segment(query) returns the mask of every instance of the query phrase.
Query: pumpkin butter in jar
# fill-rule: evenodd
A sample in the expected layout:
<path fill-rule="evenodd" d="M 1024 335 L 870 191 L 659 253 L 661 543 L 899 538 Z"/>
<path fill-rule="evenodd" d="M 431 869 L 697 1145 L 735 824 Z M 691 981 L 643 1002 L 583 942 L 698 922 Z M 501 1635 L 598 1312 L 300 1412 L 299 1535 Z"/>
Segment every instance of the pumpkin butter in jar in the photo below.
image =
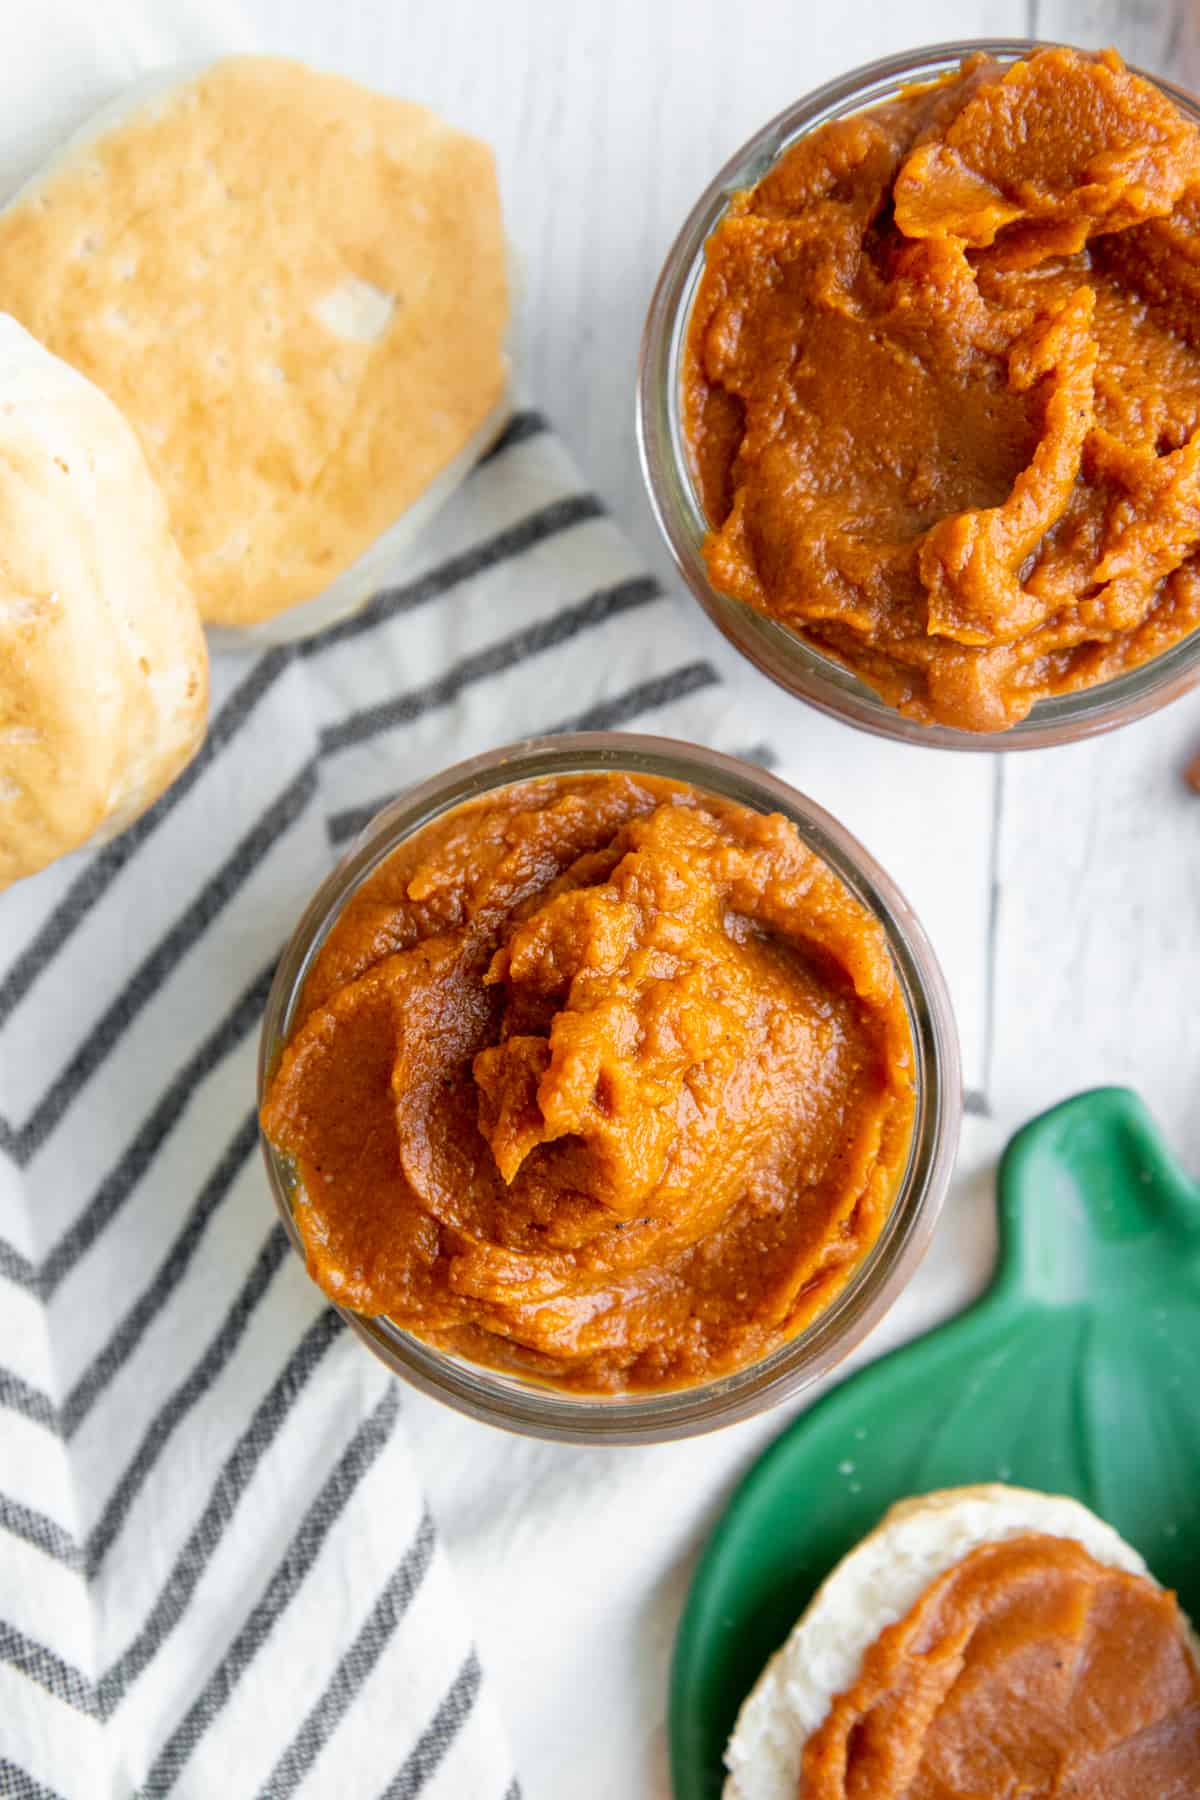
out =
<path fill-rule="evenodd" d="M 711 588 L 781 623 L 817 652 L 844 665 L 910 721 L 972 734 L 1011 730 L 1039 704 L 1116 681 L 1176 648 L 1200 625 L 1200 130 L 1157 85 L 1127 69 L 1116 54 L 1045 48 L 1007 65 L 984 53 L 877 106 L 830 120 L 795 141 L 754 186 L 734 196 L 708 241 L 682 368 L 684 434 L 709 530 L 703 551 Z"/>
<path fill-rule="evenodd" d="M 558 773 L 496 786 L 428 820 L 387 852 L 342 901 L 302 980 L 261 1112 L 264 1134 L 295 1171 L 294 1213 L 311 1273 L 333 1300 L 358 1315 L 379 1316 L 445 1353 L 581 1394 L 618 1396 L 702 1385 L 772 1353 L 824 1311 L 872 1252 L 909 1172 L 920 1081 L 909 1005 L 884 925 L 787 818 L 640 768 Z"/>

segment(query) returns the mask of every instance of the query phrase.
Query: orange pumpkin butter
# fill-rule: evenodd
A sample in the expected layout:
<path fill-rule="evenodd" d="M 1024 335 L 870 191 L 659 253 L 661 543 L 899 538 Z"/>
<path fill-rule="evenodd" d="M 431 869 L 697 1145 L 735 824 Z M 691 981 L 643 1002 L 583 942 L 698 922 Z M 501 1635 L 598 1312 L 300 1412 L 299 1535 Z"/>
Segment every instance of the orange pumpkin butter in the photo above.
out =
<path fill-rule="evenodd" d="M 682 784 L 638 774 L 551 777 L 498 790 L 434 820 L 393 851 L 347 902 L 318 954 L 262 1115 L 265 1133 L 294 1160 L 300 1184 L 296 1213 L 312 1273 L 334 1300 L 363 1313 L 384 1315 L 439 1347 L 586 1392 L 689 1386 L 761 1357 L 803 1327 L 847 1282 L 877 1237 L 907 1168 L 914 1113 L 914 1049 L 908 1013 L 882 927 L 781 815 L 765 816 Z"/>
<path fill-rule="evenodd" d="M 751 190 L 735 197 L 711 239 L 690 325 L 683 386 L 687 440 L 710 529 L 704 549 L 713 586 L 784 623 L 853 671 L 908 717 L 974 731 L 1002 730 L 1026 716 L 1036 700 L 1105 682 L 1145 663 L 1200 626 L 1200 133 L 1153 84 L 1128 72 L 1117 56 L 1049 48 L 1007 68 L 975 54 L 955 74 L 803 136 Z"/>
<path fill-rule="evenodd" d="M 1200 1791 L 1200 1679 L 1175 1598 L 1148 1578 L 1102 1565 L 1073 1540 L 1032 1533 L 978 1546 L 931 1584 L 904 1618 L 884 1630 L 865 1655 L 860 1674 L 805 1744 L 799 1793 L 805 1800 L 1107 1800 L 1192 1800 Z"/>

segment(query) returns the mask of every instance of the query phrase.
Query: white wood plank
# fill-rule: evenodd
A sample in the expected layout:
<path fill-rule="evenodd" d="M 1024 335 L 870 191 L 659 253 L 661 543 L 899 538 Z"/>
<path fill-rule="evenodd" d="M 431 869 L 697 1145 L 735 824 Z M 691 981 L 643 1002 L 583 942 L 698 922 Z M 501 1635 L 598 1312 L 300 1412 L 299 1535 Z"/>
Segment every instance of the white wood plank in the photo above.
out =
<path fill-rule="evenodd" d="M 1005 770 L 998 950 L 995 1099 L 1000 1119 L 1012 1125 L 1071 1092 L 1110 1081 L 1139 1089 L 1184 1158 L 1200 1170 L 1200 1044 L 1195 1023 L 1200 984 L 1200 798 L 1183 783 L 1182 768 L 1200 746 L 1200 701 L 1191 696 L 1148 721 L 1086 744 L 1008 759 Z"/>

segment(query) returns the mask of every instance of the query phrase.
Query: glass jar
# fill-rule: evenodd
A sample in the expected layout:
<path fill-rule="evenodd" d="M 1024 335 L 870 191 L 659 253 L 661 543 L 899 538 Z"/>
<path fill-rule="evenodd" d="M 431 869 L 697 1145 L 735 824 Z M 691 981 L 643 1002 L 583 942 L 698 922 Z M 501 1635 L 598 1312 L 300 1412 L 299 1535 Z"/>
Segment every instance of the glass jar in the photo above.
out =
<path fill-rule="evenodd" d="M 810 705 L 878 735 L 911 743 L 960 750 L 1027 749 L 1064 743 L 1117 728 L 1162 707 L 1200 682 L 1200 630 L 1139 668 L 1091 688 L 1038 701 L 1024 720 L 999 733 L 977 733 L 909 719 L 892 708 L 860 679 L 781 624 L 711 586 L 702 552 L 708 523 L 692 471 L 683 430 L 680 378 L 691 312 L 703 271 L 705 247 L 734 194 L 753 187 L 799 138 L 827 122 L 895 98 L 902 89 L 952 72 L 966 55 L 981 51 L 1001 61 L 1016 61 L 1042 45 L 1028 39 L 996 39 L 932 45 L 876 61 L 824 85 L 763 126 L 718 172 L 690 213 L 669 252 L 651 301 L 642 341 L 637 391 L 637 432 L 642 469 L 654 513 L 685 583 L 726 638 L 764 673 Z M 1200 123 L 1200 100 L 1169 82 L 1147 75 L 1190 119 Z"/>
<path fill-rule="evenodd" d="M 474 1363 L 431 1346 L 384 1318 L 343 1313 L 351 1327 L 381 1360 L 424 1392 L 488 1423 L 559 1441 L 618 1443 L 672 1440 L 742 1419 L 808 1387 L 841 1360 L 876 1324 L 911 1276 L 933 1233 L 953 1166 L 961 1119 L 960 1067 L 955 1025 L 944 978 L 921 926 L 888 876 L 840 824 L 814 803 L 759 768 L 695 745 L 633 734 L 586 733 L 528 740 L 473 758 L 410 789 L 378 813 L 311 901 L 281 959 L 267 1004 L 260 1045 L 258 1083 L 260 1108 L 292 1027 L 305 980 L 323 941 L 350 896 L 399 844 L 434 819 L 465 802 L 532 778 L 578 773 L 628 771 L 681 781 L 764 813 L 781 812 L 883 926 L 907 1007 L 915 1050 L 916 1110 L 907 1166 L 880 1236 L 841 1292 L 806 1329 L 758 1363 L 698 1387 L 664 1392 L 587 1396 Z M 269 1183 L 294 1246 L 304 1254 L 295 1220 L 296 1176 L 290 1160 L 263 1139 Z"/>

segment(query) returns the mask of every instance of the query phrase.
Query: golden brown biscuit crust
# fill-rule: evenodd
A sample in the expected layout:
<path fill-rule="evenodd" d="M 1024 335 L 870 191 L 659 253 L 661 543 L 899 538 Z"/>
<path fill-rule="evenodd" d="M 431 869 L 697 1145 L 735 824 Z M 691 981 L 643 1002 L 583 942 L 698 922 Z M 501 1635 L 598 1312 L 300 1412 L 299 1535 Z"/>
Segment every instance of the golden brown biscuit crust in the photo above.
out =
<path fill-rule="evenodd" d="M 0 316 L 0 889 L 86 843 L 114 836 L 158 797 L 195 753 L 204 735 L 207 701 L 207 662 L 203 634 L 182 558 L 171 536 L 164 503 L 132 429 L 101 391 L 34 341 L 13 319 Z"/>
<path fill-rule="evenodd" d="M 80 139 L 0 216 L 0 304 L 113 398 L 133 423 L 162 488 L 205 620 L 230 626 L 260 621 L 321 592 L 414 502 L 496 407 L 508 382 L 503 342 L 509 313 L 505 242 L 491 151 L 425 109 L 279 58 L 239 57 L 214 63 L 93 137 Z"/>

